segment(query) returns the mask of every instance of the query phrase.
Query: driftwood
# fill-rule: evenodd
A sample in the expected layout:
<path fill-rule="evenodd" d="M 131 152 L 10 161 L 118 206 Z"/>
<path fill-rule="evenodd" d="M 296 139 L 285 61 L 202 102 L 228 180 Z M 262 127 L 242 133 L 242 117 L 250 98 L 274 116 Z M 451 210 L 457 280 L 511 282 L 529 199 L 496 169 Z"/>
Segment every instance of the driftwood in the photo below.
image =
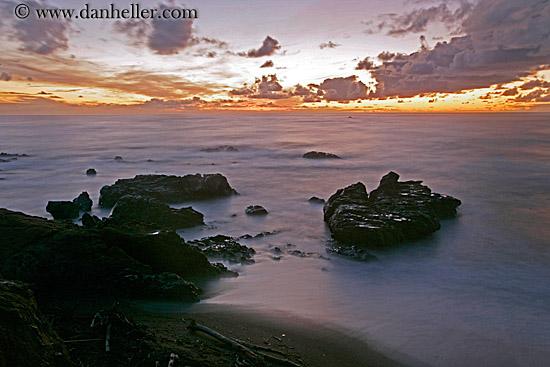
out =
<path fill-rule="evenodd" d="M 105 346 L 105 350 L 106 352 L 110 352 L 111 348 L 110 347 L 111 329 L 112 325 L 110 323 L 107 327 L 106 333 Z"/>
<path fill-rule="evenodd" d="M 232 348 L 248 356 L 251 360 L 265 364 L 265 361 L 270 361 L 281 365 L 293 367 L 300 367 L 302 366 L 287 359 L 277 357 L 261 352 L 260 350 L 268 351 L 274 353 L 284 355 L 284 353 L 267 347 L 260 346 L 242 341 L 237 339 L 227 337 L 203 325 L 197 323 L 191 319 L 191 323 L 188 327 L 190 330 L 202 332 L 226 344 Z"/>

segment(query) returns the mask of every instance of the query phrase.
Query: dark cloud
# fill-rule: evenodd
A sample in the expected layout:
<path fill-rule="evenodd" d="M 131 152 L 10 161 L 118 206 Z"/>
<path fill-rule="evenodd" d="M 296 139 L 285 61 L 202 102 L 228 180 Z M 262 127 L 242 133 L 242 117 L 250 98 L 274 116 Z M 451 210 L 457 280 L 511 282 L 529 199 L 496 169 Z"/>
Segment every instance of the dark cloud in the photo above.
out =
<path fill-rule="evenodd" d="M 275 51 L 280 50 L 281 46 L 277 40 L 269 36 L 267 36 L 264 40 L 261 47 L 257 49 L 253 49 L 249 50 L 246 54 L 242 53 L 239 55 L 245 55 L 249 57 L 258 57 L 269 56 L 275 53 Z"/>
<path fill-rule="evenodd" d="M 357 76 L 351 76 L 344 78 L 332 78 L 324 80 L 319 86 L 318 88 L 324 92 L 324 100 L 329 101 L 348 102 L 350 101 L 363 99 L 367 97 L 367 86 L 361 81 L 357 80 Z"/>
<path fill-rule="evenodd" d="M 263 63 L 260 67 L 261 68 L 266 68 L 273 67 L 274 65 L 273 61 L 271 60 L 267 60 L 267 61 Z"/>
<path fill-rule="evenodd" d="M 321 43 L 319 46 L 320 49 L 329 48 L 335 48 L 341 46 L 341 44 L 335 43 L 331 41 L 326 42 L 328 43 Z"/>
<path fill-rule="evenodd" d="M 12 78 L 10 74 L 6 72 L 2 72 L 0 75 L 0 80 L 3 81 L 10 81 Z"/>
<path fill-rule="evenodd" d="M 417 33 L 426 31 L 428 24 L 437 22 L 445 24 L 449 29 L 454 27 L 467 16 L 471 12 L 473 5 L 467 1 L 461 0 L 457 9 L 453 10 L 448 7 L 447 3 L 443 3 L 437 6 L 433 6 L 428 8 L 421 8 L 402 14 L 385 14 L 380 17 L 384 20 L 377 25 L 378 30 L 387 29 L 387 34 L 391 36 L 402 36 L 411 33 Z M 372 33 L 375 32 L 371 29 Z"/>
<path fill-rule="evenodd" d="M 514 96 L 518 94 L 518 89 L 519 88 L 516 87 L 506 90 L 502 93 L 500 94 L 503 96 Z"/>
<path fill-rule="evenodd" d="M 537 89 L 530 93 L 516 97 L 514 100 L 517 102 L 531 102 L 540 97 L 544 96 L 547 92 L 541 89 Z"/>
<path fill-rule="evenodd" d="M 374 62 L 369 58 L 371 57 L 366 57 L 366 58 L 360 61 L 356 67 L 356 70 L 374 70 L 375 68 Z"/>
<path fill-rule="evenodd" d="M 369 72 L 377 81 L 376 91 L 369 95 L 374 98 L 399 97 L 410 97 L 421 94 L 442 92 L 447 93 L 486 87 L 496 84 L 503 84 L 519 80 L 537 71 L 550 68 L 550 44 L 548 26 L 550 22 L 550 2 L 546 0 L 525 0 L 520 3 L 514 0 L 481 0 L 462 24 L 465 36 L 452 38 L 449 42 L 439 42 L 431 49 L 423 49 L 408 55 L 385 53 L 378 56 L 384 62 Z"/>
<path fill-rule="evenodd" d="M 523 90 L 527 90 L 532 89 L 537 87 L 546 88 L 550 88 L 550 82 L 547 82 L 543 80 L 537 79 L 523 83 L 519 88 Z"/>
<path fill-rule="evenodd" d="M 173 55 L 186 48 L 194 43 L 193 30 L 193 19 L 164 19 L 154 18 L 152 21 L 152 31 L 149 36 L 148 43 L 149 48 L 158 54 L 165 55 Z M 173 2 L 168 5 L 161 3 L 158 6 L 159 12 L 174 6 Z"/>
<path fill-rule="evenodd" d="M 179 19 L 174 19 L 154 18 L 152 19 L 133 19 L 114 22 L 114 30 L 119 33 L 126 34 L 133 45 L 139 45 L 144 44 L 150 49 L 157 54 L 164 55 L 172 55 L 177 54 L 186 48 L 201 42 L 215 44 L 226 44 L 223 42 L 207 38 L 199 38 L 195 37 L 193 27 L 193 18 Z M 161 12 L 165 9 L 170 9 L 176 6 L 174 1 L 168 0 L 167 3 L 159 3 L 156 7 Z M 179 8 L 186 8 L 182 4 Z"/>
<path fill-rule="evenodd" d="M 291 96 L 288 92 L 284 91 L 275 74 L 267 76 L 262 76 L 261 80 L 258 77 L 252 85 L 244 85 L 244 87 L 230 91 L 231 95 L 245 96 L 249 98 L 276 99 L 288 98 Z"/>
<path fill-rule="evenodd" d="M 11 39 L 21 42 L 22 46 L 19 50 L 37 54 L 47 55 L 59 50 L 64 50 L 68 48 L 68 34 L 70 31 L 70 20 L 60 19 L 38 19 L 32 11 L 28 18 L 21 20 L 14 17 L 13 12 L 15 8 L 19 3 L 5 0 L 0 5 L 0 17 L 15 20 L 12 22 L 2 24 L 5 33 Z M 40 2 L 33 0 L 27 0 L 20 3 L 28 5 L 32 9 L 43 8 L 51 4 L 44 2 Z"/>

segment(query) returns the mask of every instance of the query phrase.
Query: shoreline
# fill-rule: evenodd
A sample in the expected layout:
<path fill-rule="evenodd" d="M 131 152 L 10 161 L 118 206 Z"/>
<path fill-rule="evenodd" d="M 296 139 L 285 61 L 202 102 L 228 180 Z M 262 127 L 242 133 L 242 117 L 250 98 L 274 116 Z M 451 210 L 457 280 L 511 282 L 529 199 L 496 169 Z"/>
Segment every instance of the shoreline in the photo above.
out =
<path fill-rule="evenodd" d="M 192 320 L 211 328 L 226 336 L 248 341 L 255 344 L 272 346 L 277 349 L 286 350 L 302 361 L 304 366 L 329 367 L 356 367 L 360 366 L 383 367 L 404 367 L 405 365 L 374 349 L 367 343 L 332 325 L 324 325 L 318 322 L 279 311 L 264 312 L 260 310 L 232 305 L 200 303 L 196 304 L 182 304 L 173 302 L 142 301 L 129 303 L 127 313 L 139 324 L 144 325 L 163 339 L 187 334 L 186 321 Z"/>

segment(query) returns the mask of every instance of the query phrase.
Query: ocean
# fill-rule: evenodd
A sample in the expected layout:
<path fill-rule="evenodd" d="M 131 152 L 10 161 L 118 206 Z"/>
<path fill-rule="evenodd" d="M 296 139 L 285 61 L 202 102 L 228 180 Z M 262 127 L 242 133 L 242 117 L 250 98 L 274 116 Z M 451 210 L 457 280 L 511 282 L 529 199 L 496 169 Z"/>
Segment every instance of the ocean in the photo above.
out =
<path fill-rule="evenodd" d="M 451 367 L 474 366 L 547 366 L 550 360 L 550 115 L 532 113 L 458 114 L 226 114 L 50 116 L 0 116 L 0 151 L 30 155 L 0 163 L 0 207 L 51 218 L 45 210 L 48 200 L 71 200 L 83 191 L 88 191 L 96 206 L 100 188 L 119 179 L 149 173 L 184 175 L 194 173 L 222 173 L 241 195 L 214 200 L 176 204 L 195 208 L 204 214 L 206 225 L 177 232 L 187 240 L 218 234 L 239 236 L 269 231 L 275 234 L 240 241 L 256 250 L 255 265 L 226 264 L 241 274 L 236 278 L 224 278 L 206 283 L 203 303 L 228 304 L 266 311 L 280 311 L 332 325 L 368 342 L 372 347 L 411 365 Z M 380 178 L 391 170 L 400 174 L 402 180 L 423 180 L 433 191 L 451 195 L 463 200 L 456 218 L 442 221 L 442 229 L 426 238 L 386 251 L 373 251 L 378 260 L 361 263 L 325 252 L 331 236 L 323 221 L 322 205 L 307 202 L 311 196 L 327 198 L 338 189 L 361 180 L 369 191 L 377 187 Z M 301 155 L 312 150 L 335 153 L 344 159 L 308 160 Z M 266 217 L 251 217 L 244 214 L 246 206 L 260 204 L 270 212 Z M 202 152 L 222 145 L 232 145 L 238 152 Z M 313 253 L 308 257 L 293 256 L 289 249 Z M 285 250 L 279 261 L 273 258 L 273 247 Z M 94 206 L 93 215 L 106 216 L 109 212 Z M 96 168 L 97 176 L 85 176 L 87 168 Z"/>

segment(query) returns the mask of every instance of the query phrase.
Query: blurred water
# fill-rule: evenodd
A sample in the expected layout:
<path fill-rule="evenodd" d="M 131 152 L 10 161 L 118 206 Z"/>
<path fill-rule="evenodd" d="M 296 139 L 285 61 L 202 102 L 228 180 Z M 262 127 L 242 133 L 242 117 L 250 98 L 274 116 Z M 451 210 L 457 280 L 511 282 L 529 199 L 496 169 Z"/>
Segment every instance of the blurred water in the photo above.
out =
<path fill-rule="evenodd" d="M 339 114 L 188 114 L 184 115 L 82 116 L 0 116 L 0 151 L 30 154 L 15 161 L 0 163 L 0 206 L 48 218 L 45 207 L 48 200 L 69 200 L 87 190 L 96 204 L 101 186 L 142 173 L 223 173 L 241 196 L 190 204 L 205 215 L 206 226 L 179 232 L 187 240 L 220 233 L 237 236 L 277 230 L 278 234 L 241 241 L 257 250 L 256 265 L 232 266 L 242 276 L 207 283 L 205 302 L 234 304 L 270 310 L 279 310 L 341 326 L 380 349 L 409 362 L 439 366 L 547 366 L 550 360 L 550 214 L 549 207 L 550 117 L 546 114 L 393 114 L 343 115 Z M 462 199 L 458 218 L 443 222 L 442 229 L 426 239 L 389 251 L 376 253 L 380 260 L 365 264 L 326 254 L 325 248 L 330 236 L 322 220 L 322 206 L 306 202 L 313 195 L 326 198 L 338 189 L 361 180 L 372 191 L 382 175 L 393 169 L 404 179 L 421 179 L 434 190 Z M 329 258 L 301 258 L 287 254 L 279 261 L 272 260 L 270 248 L 291 244 L 298 250 L 317 253 Z M 320 161 L 302 159 L 301 155 L 310 149 L 335 153 L 345 159 Z M 243 215 L 246 205 L 263 204 L 271 214 L 259 219 Z M 237 147 L 239 152 L 204 153 L 201 149 L 227 144 Z M 84 175 L 86 168 L 94 168 L 99 172 L 94 178 Z M 94 214 L 106 216 L 106 212 L 94 207 Z M 119 162 L 113 159 L 117 154 L 125 159 Z"/>

